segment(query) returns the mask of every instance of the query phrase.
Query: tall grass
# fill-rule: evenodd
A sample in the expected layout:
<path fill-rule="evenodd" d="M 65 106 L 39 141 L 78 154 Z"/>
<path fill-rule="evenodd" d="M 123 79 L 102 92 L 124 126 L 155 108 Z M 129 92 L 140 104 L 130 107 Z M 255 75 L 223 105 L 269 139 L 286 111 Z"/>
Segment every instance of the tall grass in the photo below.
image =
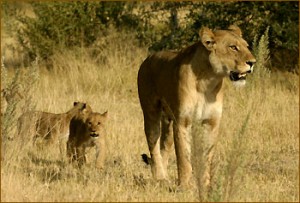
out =
<path fill-rule="evenodd" d="M 299 132 L 298 98 L 298 77 L 290 75 L 286 82 L 278 86 L 280 75 L 273 75 L 265 66 L 268 62 L 269 58 L 268 43 L 268 28 L 264 35 L 259 39 L 254 40 L 254 50 L 257 61 L 253 75 L 249 76 L 246 88 L 235 89 L 226 80 L 226 86 L 223 117 L 221 123 L 219 139 L 215 151 L 216 151 L 215 158 L 212 165 L 212 180 L 210 188 L 205 188 L 202 182 L 198 180 L 199 201 L 294 201 L 299 198 L 297 181 L 298 175 L 299 140 L 298 136 Z M 204 171 L 203 152 L 205 145 L 203 142 L 201 124 L 196 124 L 193 130 L 193 142 L 194 146 L 193 159 L 193 165 L 197 179 L 201 177 Z M 286 174 L 296 180 L 289 179 L 290 184 L 286 183 Z M 278 148 L 289 148 L 282 151 Z M 263 179 L 257 180 L 259 176 Z M 290 119 L 293 114 L 293 120 Z M 285 161 L 288 158 L 290 162 Z M 268 186 L 262 182 L 268 183 Z M 294 132 L 290 135 L 291 130 Z"/>
<path fill-rule="evenodd" d="M 40 63 L 36 64 L 39 70 L 37 83 L 28 86 L 34 87 L 27 93 L 36 110 L 47 111 L 55 113 L 66 112 L 72 105 L 74 101 L 84 101 L 90 104 L 94 111 L 102 112 L 108 110 L 109 114 L 109 121 L 106 127 L 107 134 L 108 156 L 104 171 L 97 171 L 92 164 L 93 156 L 92 149 L 88 157 L 89 163 L 81 170 L 77 170 L 58 156 L 58 146 L 39 151 L 33 147 L 22 151 L 17 147 L 18 139 L 8 140 L 4 159 L 1 163 L 1 201 L 163 201 L 198 201 L 199 197 L 196 191 L 180 191 L 171 189 L 175 186 L 177 176 L 175 154 L 171 156 L 169 171 L 171 181 L 170 185 L 162 185 L 152 180 L 150 168 L 141 161 L 140 155 L 148 150 L 143 129 L 143 117 L 138 98 L 136 80 L 138 68 L 147 55 L 146 50 L 139 48 L 129 34 L 112 31 L 108 38 L 102 39 L 93 47 L 57 51 L 52 58 L 52 67 L 50 71 Z M 267 77 L 261 77 L 257 79 L 255 73 L 248 78 L 247 87 L 240 89 L 235 89 L 227 79 L 225 83 L 225 93 L 223 115 L 221 123 L 219 139 L 216 146 L 212 183 L 212 189 L 207 198 L 210 201 L 299 201 L 299 177 L 298 173 L 299 159 L 299 78 L 293 75 L 287 75 L 284 80 L 282 75 L 271 75 Z M 12 77 L 16 72 L 8 72 Z M 15 121 L 11 121 L 11 125 L 15 125 Z"/>

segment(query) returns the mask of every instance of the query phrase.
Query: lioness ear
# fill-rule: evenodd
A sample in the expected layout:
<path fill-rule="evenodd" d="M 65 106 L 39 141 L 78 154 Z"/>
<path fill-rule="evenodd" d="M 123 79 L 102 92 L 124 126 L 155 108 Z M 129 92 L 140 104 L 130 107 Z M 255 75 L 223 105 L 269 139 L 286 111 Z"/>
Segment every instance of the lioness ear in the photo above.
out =
<path fill-rule="evenodd" d="M 199 35 L 202 43 L 208 50 L 212 51 L 215 45 L 214 33 L 208 28 L 206 27 L 202 27 L 199 32 Z"/>
<path fill-rule="evenodd" d="M 238 36 L 242 37 L 242 33 L 241 29 L 237 26 L 235 25 L 230 25 L 228 28 L 228 30 L 230 30 L 238 35 Z"/>

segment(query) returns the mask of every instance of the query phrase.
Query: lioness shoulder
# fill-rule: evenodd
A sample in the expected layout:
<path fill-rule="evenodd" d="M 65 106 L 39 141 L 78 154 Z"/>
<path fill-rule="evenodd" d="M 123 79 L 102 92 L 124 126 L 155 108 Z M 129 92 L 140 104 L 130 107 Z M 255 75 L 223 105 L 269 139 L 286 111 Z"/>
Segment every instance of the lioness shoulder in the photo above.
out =
<path fill-rule="evenodd" d="M 93 112 L 86 116 L 78 116 L 73 118 L 70 123 L 70 133 L 69 138 L 67 144 L 67 154 L 69 158 L 70 162 L 77 162 L 80 167 L 86 162 L 86 148 L 92 147 L 96 147 L 96 168 L 103 168 L 105 160 L 106 152 L 106 137 L 105 124 L 108 116 L 108 112 L 102 113 Z"/>

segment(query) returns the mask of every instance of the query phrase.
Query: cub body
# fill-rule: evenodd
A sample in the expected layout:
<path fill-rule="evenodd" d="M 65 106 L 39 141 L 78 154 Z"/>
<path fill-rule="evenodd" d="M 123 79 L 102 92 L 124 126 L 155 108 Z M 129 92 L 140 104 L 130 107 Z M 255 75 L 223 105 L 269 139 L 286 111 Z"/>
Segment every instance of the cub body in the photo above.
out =
<path fill-rule="evenodd" d="M 104 125 L 107 119 L 107 112 L 102 114 L 93 112 L 86 116 L 77 116 L 72 119 L 70 123 L 70 133 L 69 138 L 67 144 L 67 155 L 71 163 L 76 161 L 79 167 L 86 163 L 86 149 L 92 147 L 96 147 L 96 167 L 102 169 L 104 165 L 106 154 L 106 133 Z"/>
<path fill-rule="evenodd" d="M 52 144 L 58 141 L 60 148 L 61 152 L 65 148 L 65 144 L 68 138 L 69 132 L 69 125 L 71 120 L 74 116 L 78 115 L 82 116 L 88 114 L 92 111 L 91 107 L 88 104 L 79 102 L 74 102 L 74 107 L 65 113 L 58 114 L 46 112 L 38 111 L 27 112 L 23 114 L 19 117 L 17 125 L 18 129 L 18 135 L 22 138 L 22 142 L 28 141 L 30 142 L 32 141 L 35 145 L 40 139 L 41 144 Z"/>

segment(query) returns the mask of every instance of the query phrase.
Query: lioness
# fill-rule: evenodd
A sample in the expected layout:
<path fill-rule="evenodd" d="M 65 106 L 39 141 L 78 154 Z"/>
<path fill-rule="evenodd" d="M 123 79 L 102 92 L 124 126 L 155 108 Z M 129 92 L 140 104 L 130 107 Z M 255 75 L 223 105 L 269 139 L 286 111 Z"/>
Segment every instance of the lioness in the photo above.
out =
<path fill-rule="evenodd" d="M 177 162 L 179 185 L 184 186 L 189 185 L 192 173 L 190 136 L 193 119 L 201 120 L 205 131 L 204 139 L 208 140 L 207 147 L 204 152 L 206 155 L 205 172 L 201 182 L 208 186 L 210 179 L 210 165 L 212 157 L 214 143 L 217 135 L 222 112 L 223 98 L 223 78 L 228 78 L 235 83 L 245 84 L 247 74 L 252 72 L 253 66 L 256 61 L 254 57 L 249 50 L 247 42 L 242 37 L 242 31 L 236 26 L 232 25 L 226 30 L 219 30 L 213 31 L 206 27 L 201 28 L 199 32 L 200 41 L 178 52 L 161 51 L 150 55 L 141 65 L 138 74 L 138 90 L 140 102 L 143 111 L 144 119 L 144 128 L 151 157 L 149 161 L 154 178 L 159 179 L 168 179 L 167 171 L 168 159 L 171 148 L 174 142 Z M 145 154 L 143 158 L 145 161 Z"/>
<path fill-rule="evenodd" d="M 106 112 L 102 114 L 93 112 L 88 115 L 87 117 L 77 116 L 72 119 L 70 123 L 70 133 L 69 138 L 67 144 L 67 155 L 71 163 L 72 162 L 76 162 L 80 168 L 86 161 L 86 155 L 85 157 L 87 147 L 96 147 L 96 167 L 100 169 L 104 167 L 105 158 L 106 152 L 106 134 L 104 126 L 108 116 L 107 110 Z"/>
<path fill-rule="evenodd" d="M 41 139 L 43 143 L 48 144 L 53 144 L 54 142 L 58 142 L 60 148 L 61 154 L 65 148 L 65 144 L 66 144 L 69 133 L 69 125 L 70 121 L 74 116 L 79 115 L 83 116 L 88 114 L 93 111 L 88 104 L 79 102 L 74 102 L 74 107 L 65 113 L 57 114 L 47 112 L 37 111 L 27 112 L 23 114 L 19 117 L 17 125 L 19 137 L 23 138 L 23 142 L 27 140 L 28 141 L 33 141 L 34 145 L 36 143 L 37 139 Z"/>

